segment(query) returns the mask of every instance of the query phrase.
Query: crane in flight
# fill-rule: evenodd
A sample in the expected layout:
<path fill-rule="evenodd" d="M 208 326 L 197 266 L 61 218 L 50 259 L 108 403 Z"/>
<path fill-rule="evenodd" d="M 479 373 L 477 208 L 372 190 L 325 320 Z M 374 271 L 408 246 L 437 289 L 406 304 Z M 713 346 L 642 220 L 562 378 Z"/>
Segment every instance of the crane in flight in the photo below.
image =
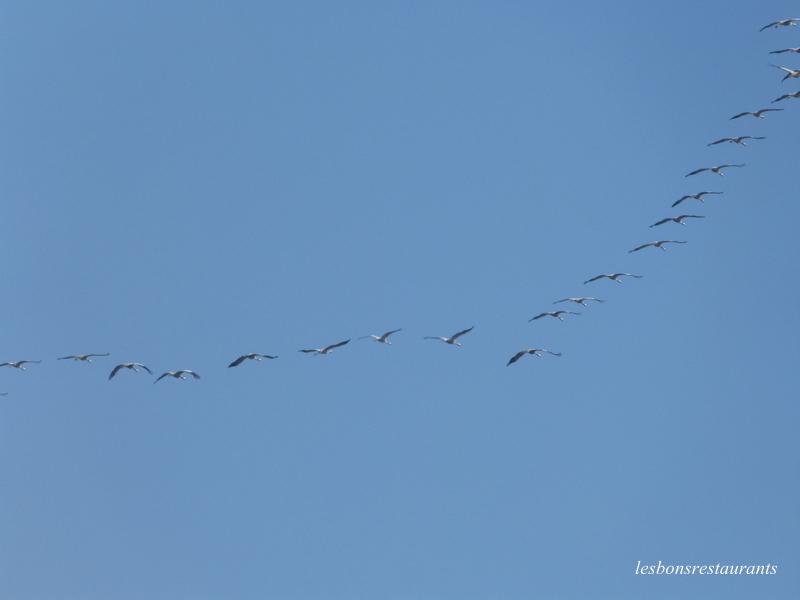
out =
<path fill-rule="evenodd" d="M 452 345 L 459 347 L 462 347 L 462 344 L 457 340 L 462 336 L 470 332 L 474 329 L 474 326 L 463 330 L 456 333 L 451 336 L 426 336 L 422 339 L 429 339 L 438 340 L 444 342 L 445 344 Z"/>
<path fill-rule="evenodd" d="M 321 348 L 302 349 L 298 351 L 300 352 L 309 354 L 320 355 L 326 355 L 330 353 L 335 349 L 343 346 L 349 343 L 351 339 L 347 339 Z"/>
<path fill-rule="evenodd" d="M 389 337 L 394 334 L 403 330 L 399 328 L 392 330 L 388 331 L 380 335 L 372 334 L 365 336 L 360 337 L 359 339 L 366 339 L 371 338 L 374 342 L 390 345 Z"/>
<path fill-rule="evenodd" d="M 240 356 L 233 361 L 228 365 L 228 368 L 236 367 L 243 363 L 245 360 L 261 361 L 264 359 L 276 359 L 279 357 L 276 355 L 271 355 L 256 353 L 249 353 Z"/>

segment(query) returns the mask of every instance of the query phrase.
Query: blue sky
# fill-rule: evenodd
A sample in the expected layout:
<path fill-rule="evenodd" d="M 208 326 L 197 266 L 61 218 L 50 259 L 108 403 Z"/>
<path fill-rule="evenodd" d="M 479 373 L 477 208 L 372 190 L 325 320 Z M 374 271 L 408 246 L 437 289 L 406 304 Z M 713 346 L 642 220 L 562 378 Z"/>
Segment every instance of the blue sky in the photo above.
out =
<path fill-rule="evenodd" d="M 0 456 L 0 596 L 18 599 L 614 598 L 797 598 L 798 592 L 797 336 L 796 180 L 800 102 L 762 120 L 727 120 L 797 88 L 768 63 L 799 65 L 798 59 L 766 52 L 800 44 L 797 29 L 758 33 L 762 24 L 800 12 L 793 2 L 339 2 L 79 2 L 9 2 L 0 6 L 0 190 L 3 200 L 3 359 L 43 359 L 24 372 L 0 370 Z M 635 562 L 779 564 L 775 577 L 634 577 Z M 707 189 L 726 192 L 684 211 L 708 216 L 704 221 L 648 229 L 679 196 Z M 526 322 L 558 298 L 585 293 L 608 300 L 569 320 Z M 192 368 L 204 376 L 200 382 L 161 381 L 127 372 L 107 382 L 111 366 L 132 359 L 157 370 Z M 300 355 L 297 349 L 403 327 L 390 348 L 359 340 L 323 359 Z M 504 367 L 509 355 L 534 345 L 565 354 Z M 474 325 L 461 350 L 421 339 Z M 662 252 L 625 253 L 632 246 L 663 237 L 690 242 Z M 768 136 L 746 148 L 704 145 L 732 133 Z M 644 279 L 581 285 L 591 275 L 613 271 L 643 273 Z M 691 168 L 742 161 L 748 168 L 684 179 Z M 279 353 L 279 360 L 224 368 L 239 353 Z M 112 352 L 91 366 L 53 359 L 79 352 Z"/>

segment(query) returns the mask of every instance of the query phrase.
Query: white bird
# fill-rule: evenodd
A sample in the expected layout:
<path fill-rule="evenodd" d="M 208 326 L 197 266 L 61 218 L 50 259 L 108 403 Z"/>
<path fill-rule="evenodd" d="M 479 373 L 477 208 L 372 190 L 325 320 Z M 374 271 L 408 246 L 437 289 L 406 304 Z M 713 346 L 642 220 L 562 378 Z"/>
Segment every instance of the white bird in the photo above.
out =
<path fill-rule="evenodd" d="M 72 355 L 66 356 L 58 358 L 57 360 L 68 360 L 81 361 L 89 363 L 92 363 L 92 357 L 101 357 L 110 356 L 110 353 L 103 353 L 101 354 L 94 354 Z"/>
<path fill-rule="evenodd" d="M 723 169 L 733 167 L 741 168 L 747 166 L 744 164 L 726 164 L 722 165 L 697 169 L 685 175 L 685 177 L 696 175 L 703 172 L 712 172 L 721 176 L 724 176 Z"/>
<path fill-rule="evenodd" d="M 628 251 L 629 253 L 633 253 L 644 249 L 649 247 L 653 247 L 661 249 L 662 251 L 666 251 L 665 244 L 686 244 L 686 241 L 665 240 L 661 240 L 643 244 Z"/>
<path fill-rule="evenodd" d="M 108 379 L 110 380 L 122 369 L 128 369 L 138 373 L 140 368 L 152 375 L 152 371 L 145 365 L 140 363 L 130 362 L 128 363 L 123 363 L 119 364 L 113 368 L 109 375 Z"/>
<path fill-rule="evenodd" d="M 795 53 L 800 54 L 800 47 L 794 47 L 792 48 L 787 48 L 779 50 L 769 52 L 769 54 L 780 54 L 789 52 L 790 53 Z"/>
<path fill-rule="evenodd" d="M 24 365 L 32 363 L 41 363 L 41 360 L 20 360 L 22 361 L 0 363 L 0 367 L 6 366 L 14 368 L 21 370 L 26 370 Z"/>
<path fill-rule="evenodd" d="M 771 65 L 783 71 L 785 75 L 782 80 L 783 81 L 790 79 L 795 79 L 800 78 L 800 70 L 797 70 L 782 66 L 776 65 Z"/>
<path fill-rule="evenodd" d="M 617 283 L 622 283 L 620 279 L 623 277 L 644 278 L 642 277 L 644 276 L 627 273 L 614 273 L 610 274 L 601 274 L 584 281 L 584 285 L 601 279 L 608 279 L 616 282 Z"/>
<path fill-rule="evenodd" d="M 374 341 L 382 344 L 391 345 L 389 338 L 392 335 L 403 330 L 399 328 L 392 330 L 386 332 L 381 335 L 370 334 L 370 335 L 360 337 L 359 339 L 365 339 L 370 338 Z"/>
<path fill-rule="evenodd" d="M 544 312 L 533 317 L 529 319 L 528 323 L 544 317 L 549 317 L 556 318 L 561 321 L 564 321 L 564 315 L 580 315 L 581 313 L 564 310 L 554 311 Z"/>
<path fill-rule="evenodd" d="M 685 195 L 680 198 L 670 206 L 675 207 L 685 201 L 691 199 L 697 200 L 704 203 L 704 197 L 707 195 L 720 195 L 724 192 L 708 191 L 704 191 L 696 194 Z"/>
<path fill-rule="evenodd" d="M 462 344 L 458 342 L 458 338 L 470 332 L 475 328 L 473 326 L 469 328 L 458 332 L 449 337 L 445 336 L 425 336 L 424 339 L 432 339 L 439 340 L 445 343 L 450 345 L 454 345 L 458 347 L 462 347 Z"/>
<path fill-rule="evenodd" d="M 786 99 L 800 99 L 800 91 L 792 93 L 782 95 L 776 99 L 771 102 L 774 103 L 782 101 Z"/>
<path fill-rule="evenodd" d="M 689 218 L 701 219 L 705 218 L 704 216 L 696 215 L 683 214 L 676 217 L 670 217 L 662 219 L 651 225 L 649 227 L 654 227 L 662 225 L 671 222 L 682 225 L 685 225 L 684 221 Z"/>
<path fill-rule="evenodd" d="M 260 361 L 263 359 L 276 359 L 279 357 L 275 355 L 271 355 L 256 353 L 248 353 L 240 356 L 228 365 L 228 368 L 239 366 L 243 361 L 248 360 Z"/>
<path fill-rule="evenodd" d="M 763 31 L 770 28 L 774 28 L 796 26 L 800 23 L 800 18 L 788 18 L 776 21 L 762 27 L 759 31 Z"/>
<path fill-rule="evenodd" d="M 730 120 L 734 120 L 746 116 L 752 116 L 759 119 L 765 119 L 764 114 L 771 112 L 776 112 L 784 110 L 782 109 L 776 109 L 764 108 L 754 112 L 750 111 L 746 111 L 735 115 L 730 118 Z"/>
<path fill-rule="evenodd" d="M 299 352 L 307 353 L 311 353 L 317 355 L 326 355 L 336 348 L 343 346 L 349 343 L 350 339 L 348 339 L 343 341 L 320 348 L 304 349 L 299 350 Z"/>
<path fill-rule="evenodd" d="M 186 377 L 183 375 L 190 375 L 196 380 L 201 379 L 200 375 L 193 371 L 184 369 L 185 370 L 167 371 L 162 374 L 153 382 L 154 384 L 164 378 L 168 376 L 173 378 L 182 380 L 186 380 Z"/>
<path fill-rule="evenodd" d="M 593 297 L 569 297 L 557 301 L 552 304 L 556 304 L 566 302 L 571 302 L 585 307 L 589 306 L 585 303 L 588 301 L 592 301 L 602 303 L 606 301 Z"/>
<path fill-rule="evenodd" d="M 721 138 L 706 145 L 711 146 L 727 142 L 736 144 L 746 146 L 745 140 L 761 140 L 766 139 L 766 137 L 760 136 L 738 136 L 734 137 L 727 137 Z"/>
<path fill-rule="evenodd" d="M 545 353 L 554 356 L 559 357 L 563 354 L 544 349 L 534 348 L 523 350 L 518 352 L 509 359 L 506 366 L 510 366 L 512 364 L 516 362 L 526 355 L 533 355 L 539 358 L 541 358 Z"/>

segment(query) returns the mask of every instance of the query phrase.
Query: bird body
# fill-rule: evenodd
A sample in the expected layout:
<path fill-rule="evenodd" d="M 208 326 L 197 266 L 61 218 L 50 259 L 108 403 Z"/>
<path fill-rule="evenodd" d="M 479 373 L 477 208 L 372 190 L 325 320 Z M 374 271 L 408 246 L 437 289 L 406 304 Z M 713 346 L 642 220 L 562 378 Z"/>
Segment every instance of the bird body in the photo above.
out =
<path fill-rule="evenodd" d="M 634 274 L 626 273 L 613 273 L 609 274 L 601 274 L 584 281 L 584 285 L 601 279 L 608 279 L 616 282 L 621 284 L 621 278 L 624 277 L 643 278 L 643 276 Z"/>
<path fill-rule="evenodd" d="M 343 341 L 320 348 L 304 349 L 299 350 L 299 352 L 312 354 L 317 355 L 326 355 L 336 348 L 343 346 L 349 343 L 350 339 L 348 339 Z"/>
<path fill-rule="evenodd" d="M 369 338 L 378 343 L 386 344 L 387 345 L 392 345 L 388 338 L 392 335 L 403 330 L 400 328 L 388 331 L 380 335 L 372 334 L 362 337 L 358 339 L 365 339 Z"/>
<path fill-rule="evenodd" d="M 152 371 L 145 365 L 141 363 L 130 362 L 126 363 L 122 363 L 115 366 L 110 373 L 108 379 L 110 380 L 122 369 L 128 369 L 138 373 L 140 368 L 152 375 Z"/>
<path fill-rule="evenodd" d="M 707 195 L 720 195 L 724 192 L 707 191 L 703 191 L 696 194 L 691 194 L 683 196 L 675 202 L 670 206 L 675 207 L 685 201 L 691 199 L 697 200 L 704 203 L 704 197 Z"/>
<path fill-rule="evenodd" d="M 6 366 L 20 370 L 26 370 L 24 365 L 26 364 L 39 363 L 43 362 L 40 360 L 20 360 L 22 361 L 17 361 L 0 363 L 0 367 Z"/>
<path fill-rule="evenodd" d="M 459 347 L 462 347 L 462 343 L 458 342 L 458 338 L 470 332 L 475 328 L 473 326 L 469 328 L 456 333 L 451 336 L 425 336 L 424 339 L 432 339 L 441 341 L 447 344 L 452 345 Z"/>
<path fill-rule="evenodd" d="M 513 364 L 519 360 L 526 355 L 533 355 L 540 358 L 545 354 L 549 354 L 553 356 L 559 357 L 563 354 L 544 349 L 536 348 L 521 350 L 512 356 L 507 363 L 506 366 Z"/>
<path fill-rule="evenodd" d="M 649 227 L 654 227 L 662 225 L 671 222 L 682 225 L 685 225 L 684 221 L 689 218 L 702 219 L 706 217 L 698 215 L 683 214 L 676 217 L 670 217 L 662 219 L 651 225 Z"/>
<path fill-rule="evenodd" d="M 549 317 L 556 318 L 561 321 L 564 321 L 564 315 L 580 315 L 581 313 L 574 312 L 565 310 L 560 310 L 556 311 L 552 311 L 544 312 L 531 318 L 528 322 L 534 321 L 544 317 Z"/>
<path fill-rule="evenodd" d="M 728 168 L 734 167 L 738 168 L 745 167 L 745 164 L 725 164 L 722 165 L 697 169 L 685 175 L 685 177 L 688 177 L 699 174 L 703 172 L 712 172 L 724 177 L 723 169 Z"/>
<path fill-rule="evenodd" d="M 666 251 L 665 244 L 683 244 L 687 243 L 686 241 L 666 240 L 661 240 L 643 244 L 628 251 L 630 253 L 637 252 L 649 247 L 653 247 L 661 249 L 662 251 Z"/>
<path fill-rule="evenodd" d="M 153 382 L 154 384 L 166 377 L 171 377 L 177 379 L 184 380 L 188 379 L 184 375 L 189 375 L 195 379 L 195 380 L 199 380 L 201 378 L 199 374 L 191 370 L 183 369 L 184 370 L 168 371 L 163 373 Z"/>
<path fill-rule="evenodd" d="M 237 358 L 228 365 L 228 368 L 239 366 L 243 361 L 248 360 L 260 361 L 263 359 L 275 359 L 279 357 L 275 355 L 271 355 L 256 353 L 250 353 L 248 354 L 242 355 Z"/>
<path fill-rule="evenodd" d="M 91 354 L 75 355 L 71 355 L 60 357 L 56 360 L 68 360 L 79 361 L 88 363 L 92 363 L 92 358 L 97 357 L 101 357 L 110 356 L 110 353 L 101 353 L 99 354 Z"/>

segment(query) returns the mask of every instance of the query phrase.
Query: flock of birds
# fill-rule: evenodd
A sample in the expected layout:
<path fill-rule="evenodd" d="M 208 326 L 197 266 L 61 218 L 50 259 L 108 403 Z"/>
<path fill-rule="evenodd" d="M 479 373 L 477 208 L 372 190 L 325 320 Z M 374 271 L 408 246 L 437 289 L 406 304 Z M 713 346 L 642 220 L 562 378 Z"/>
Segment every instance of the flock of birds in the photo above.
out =
<path fill-rule="evenodd" d="M 514 353 L 505 365 L 510 366 L 526 356 L 541 358 L 546 355 L 561 357 L 562 353 L 542 348 L 527 348 Z M 113 367 L 108 376 L 109 381 L 124 370 L 136 373 L 145 372 L 153 377 L 151 369 L 141 362 L 122 362 Z M 642 275 L 623 272 L 597 274 L 582 283 L 587 284 L 606 279 L 621 284 L 624 278 L 641 279 Z M 747 141 L 767 139 L 762 136 L 741 135 L 721 138 L 706 144 L 711 147 L 727 143 L 747 147 Z M 181 380 L 202 378 L 197 372 L 189 369 L 162 372 L 152 383 L 156 383 L 166 378 Z M 681 240 L 663 239 L 640 244 L 627 252 L 634 253 L 650 248 L 666 251 L 667 245 L 688 243 Z M 475 327 L 468 327 L 449 336 L 425 336 L 424 339 L 439 341 L 447 345 L 461 347 L 460 338 L 471 332 Z M 724 164 L 696 169 L 686 174 L 687 178 L 705 173 L 714 174 L 723 177 L 725 169 L 746 167 L 742 164 Z M 326 355 L 350 343 L 351 339 L 347 339 L 317 348 L 303 348 L 298 352 L 318 356 Z M 238 367 L 247 361 L 277 360 L 277 355 L 249 353 L 238 357 L 228 364 L 228 368 Z M 704 219 L 703 215 L 682 214 L 663 218 L 652 224 L 651 228 L 672 223 L 685 226 L 688 219 Z M 530 318 L 529 322 L 547 318 L 563 321 L 566 316 L 580 315 L 581 313 L 562 309 L 553 311 L 545 311 Z M 571 303 L 586 308 L 592 303 L 601 303 L 605 300 L 589 296 L 576 296 L 557 300 L 552 304 Z M 785 110 L 781 108 L 762 108 L 755 111 L 745 111 L 732 116 L 730 120 L 752 117 L 756 119 L 765 119 L 767 114 Z M 702 191 L 692 194 L 683 195 L 672 204 L 672 209 L 689 200 L 704 202 L 706 196 L 723 194 L 718 191 Z M 57 359 L 88 363 L 92 363 L 94 358 L 108 357 L 111 353 L 91 353 L 62 356 Z M 789 18 L 775 21 L 764 26 L 759 31 L 800 26 L 800 18 Z M 391 345 L 390 337 L 403 330 L 398 328 L 379 334 L 371 334 L 358 339 L 369 339 L 380 344 Z M 0 363 L 0 367 L 7 367 L 19 370 L 26 370 L 26 365 L 40 363 L 42 360 L 20 360 Z M 772 64 L 784 74 L 782 81 L 800 78 L 800 70 Z M 800 91 L 784 94 L 773 100 L 773 104 L 790 99 L 800 99 Z M 771 51 L 770 54 L 800 54 L 800 46 Z M 7 396 L 8 392 L 0 392 L 0 396 Z"/>

